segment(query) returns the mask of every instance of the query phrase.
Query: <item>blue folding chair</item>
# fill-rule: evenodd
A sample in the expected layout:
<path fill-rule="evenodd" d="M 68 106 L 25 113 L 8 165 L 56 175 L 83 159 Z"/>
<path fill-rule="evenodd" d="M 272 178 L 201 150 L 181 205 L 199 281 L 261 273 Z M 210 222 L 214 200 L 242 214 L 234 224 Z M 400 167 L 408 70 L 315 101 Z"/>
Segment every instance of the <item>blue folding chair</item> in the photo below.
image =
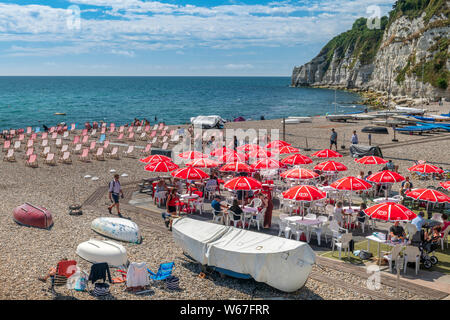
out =
<path fill-rule="evenodd" d="M 101 135 L 98 142 L 101 143 L 103 143 L 105 141 L 106 137 L 106 135 L 105 134 L 101 134 Z"/>
<path fill-rule="evenodd" d="M 164 280 L 171 276 L 174 266 L 174 262 L 169 262 L 171 263 L 164 263 L 160 264 L 159 268 L 157 272 L 157 273 L 152 272 L 149 268 L 148 271 L 150 275 L 150 279 L 157 281 Z"/>
<path fill-rule="evenodd" d="M 35 132 L 35 133 L 39 133 L 40 131 L 40 127 L 36 127 Z"/>

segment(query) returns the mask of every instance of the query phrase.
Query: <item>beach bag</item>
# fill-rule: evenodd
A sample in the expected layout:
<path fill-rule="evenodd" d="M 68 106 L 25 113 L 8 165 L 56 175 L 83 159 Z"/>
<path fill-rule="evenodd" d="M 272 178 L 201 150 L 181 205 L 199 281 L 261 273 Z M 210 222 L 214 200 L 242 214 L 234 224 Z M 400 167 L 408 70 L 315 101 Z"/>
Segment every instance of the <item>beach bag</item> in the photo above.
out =
<path fill-rule="evenodd" d="M 174 276 L 169 276 L 165 281 L 167 289 L 171 290 L 175 290 L 179 289 L 179 278 Z"/>
<path fill-rule="evenodd" d="M 366 250 L 361 250 L 358 255 L 362 260 L 367 260 L 371 258 L 372 257 L 372 253 Z"/>
<path fill-rule="evenodd" d="M 88 274 L 84 271 L 82 271 L 76 281 L 74 289 L 77 291 L 85 291 L 87 287 L 88 281 Z"/>
<path fill-rule="evenodd" d="M 95 285 L 94 289 L 91 293 L 92 295 L 96 297 L 100 297 L 108 295 L 110 293 L 109 290 L 109 284 L 105 283 L 95 283 Z"/>

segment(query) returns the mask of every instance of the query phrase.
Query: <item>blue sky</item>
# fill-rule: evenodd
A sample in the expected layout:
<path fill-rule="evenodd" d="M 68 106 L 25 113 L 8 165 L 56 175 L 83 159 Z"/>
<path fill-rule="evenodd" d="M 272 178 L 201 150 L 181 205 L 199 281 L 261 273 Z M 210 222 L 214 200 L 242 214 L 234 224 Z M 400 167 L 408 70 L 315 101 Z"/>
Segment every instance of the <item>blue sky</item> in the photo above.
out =
<path fill-rule="evenodd" d="M 350 28 L 355 19 L 362 16 L 367 17 L 377 11 L 384 16 L 392 7 L 394 0 L 326 0 L 269 1 L 265 0 L 163 0 L 159 1 L 139 0 L 24 0 L 16 1 L 0 0 L 0 75 L 134 75 L 257 76 L 290 76 L 293 67 L 305 63 L 315 56 L 332 37 Z"/>

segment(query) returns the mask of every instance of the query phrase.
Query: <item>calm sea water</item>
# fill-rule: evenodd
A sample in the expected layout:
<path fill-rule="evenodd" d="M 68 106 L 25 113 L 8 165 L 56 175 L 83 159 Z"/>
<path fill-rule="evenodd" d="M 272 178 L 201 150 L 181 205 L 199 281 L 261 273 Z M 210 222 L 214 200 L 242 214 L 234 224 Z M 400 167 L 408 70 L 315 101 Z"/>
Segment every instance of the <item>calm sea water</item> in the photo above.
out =
<path fill-rule="evenodd" d="M 226 119 L 231 119 L 241 116 L 247 119 L 258 119 L 262 116 L 269 119 L 291 116 L 305 116 L 322 115 L 328 112 L 334 113 L 335 92 L 331 90 L 307 88 L 289 88 L 290 78 L 286 77 L 0 77 L 0 128 L 5 129 L 31 126 L 54 125 L 61 122 L 83 124 L 87 121 L 103 121 L 120 123 L 129 123 L 136 117 L 154 122 L 154 117 L 169 124 L 180 124 L 189 122 L 190 117 L 201 115 L 219 115 Z M 360 105 L 354 106 L 360 97 L 356 94 L 337 91 L 338 112 L 353 112 L 363 109 Z M 66 113 L 65 116 L 54 115 L 54 113 Z"/>

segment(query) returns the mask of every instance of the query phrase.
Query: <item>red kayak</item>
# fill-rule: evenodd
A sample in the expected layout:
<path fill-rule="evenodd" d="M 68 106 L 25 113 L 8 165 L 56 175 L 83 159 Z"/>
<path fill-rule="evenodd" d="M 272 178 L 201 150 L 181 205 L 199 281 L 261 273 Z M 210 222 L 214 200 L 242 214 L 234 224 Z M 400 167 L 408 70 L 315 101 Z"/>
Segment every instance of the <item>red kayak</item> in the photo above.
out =
<path fill-rule="evenodd" d="M 27 203 L 15 208 L 13 211 L 13 218 L 15 222 L 22 225 L 40 228 L 45 229 L 49 229 L 53 224 L 52 216 L 50 212 L 45 208 L 34 206 L 28 203 Z"/>

